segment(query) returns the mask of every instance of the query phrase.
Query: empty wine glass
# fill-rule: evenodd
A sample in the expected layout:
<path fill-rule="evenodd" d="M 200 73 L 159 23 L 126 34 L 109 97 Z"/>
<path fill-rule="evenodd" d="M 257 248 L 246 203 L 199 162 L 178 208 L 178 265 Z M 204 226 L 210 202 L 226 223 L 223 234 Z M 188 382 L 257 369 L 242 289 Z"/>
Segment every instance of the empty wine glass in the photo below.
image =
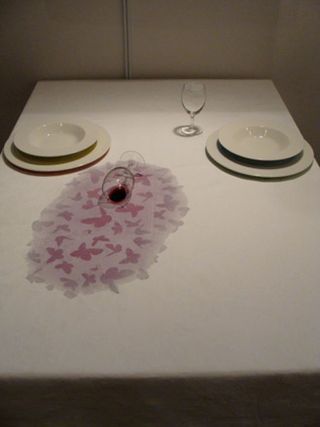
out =
<path fill-rule="evenodd" d="M 102 186 L 102 194 L 99 200 L 99 204 L 106 204 L 107 207 L 121 207 L 127 204 L 131 197 L 134 185 L 135 180 L 134 176 L 130 170 L 125 167 L 119 166 L 110 170 L 106 175 L 103 181 Z"/>
<path fill-rule="evenodd" d="M 206 102 L 206 88 L 204 84 L 199 82 L 188 82 L 183 85 L 181 96 L 181 101 L 184 108 L 190 117 L 190 124 L 188 125 L 179 126 L 175 131 L 181 136 L 193 136 L 201 134 L 202 130 L 199 126 L 195 125 L 194 120 L 195 116 L 201 112 Z"/>

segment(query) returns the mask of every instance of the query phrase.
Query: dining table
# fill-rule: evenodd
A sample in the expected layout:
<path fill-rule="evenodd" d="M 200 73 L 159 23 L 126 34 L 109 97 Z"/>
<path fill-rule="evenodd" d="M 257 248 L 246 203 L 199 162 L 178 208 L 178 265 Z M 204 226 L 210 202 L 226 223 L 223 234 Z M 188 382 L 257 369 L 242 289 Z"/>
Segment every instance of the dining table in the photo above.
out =
<path fill-rule="evenodd" d="M 272 81 L 267 79 L 201 79 L 206 87 L 206 105 L 194 119 L 204 132 L 191 137 L 182 137 L 174 130 L 190 120 L 180 101 L 183 79 L 135 80 L 54 80 L 37 82 L 9 138 L 13 140 L 18 131 L 52 119 L 70 117 L 88 121 L 106 131 L 110 141 L 110 149 L 93 162 L 82 167 L 48 173 L 26 170 L 10 163 L 2 154 L 0 169 L 0 255 L 0 426 L 99 426 L 285 426 L 320 425 L 320 213 L 320 172 L 316 159 L 304 173 L 275 179 L 260 179 L 232 172 L 212 161 L 206 150 L 208 138 L 228 123 L 250 117 L 263 117 L 270 121 L 280 121 L 300 132 L 288 109 Z M 142 272 L 116 287 L 110 282 L 87 293 L 66 293 L 42 280 L 30 280 L 28 252 L 41 215 L 85 174 L 96 171 L 103 175 L 128 149 L 142 154 L 145 164 L 169 173 L 184 202 L 180 217 L 175 219 L 177 227 L 163 237 L 163 245 Z M 127 252 L 126 264 L 133 253 Z"/>

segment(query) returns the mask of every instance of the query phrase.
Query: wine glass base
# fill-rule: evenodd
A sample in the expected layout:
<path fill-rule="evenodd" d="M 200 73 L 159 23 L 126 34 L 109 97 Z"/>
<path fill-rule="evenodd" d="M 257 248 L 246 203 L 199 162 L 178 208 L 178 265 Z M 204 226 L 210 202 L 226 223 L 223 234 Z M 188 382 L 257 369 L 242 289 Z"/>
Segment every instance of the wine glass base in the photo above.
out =
<path fill-rule="evenodd" d="M 126 151 L 121 154 L 120 158 L 120 162 L 122 163 L 133 173 L 134 177 L 140 177 L 144 175 L 141 172 L 145 163 L 145 159 L 143 157 L 139 152 L 135 151 Z"/>
<path fill-rule="evenodd" d="M 180 136 L 186 137 L 190 137 L 198 135 L 202 133 L 203 132 L 201 128 L 197 126 L 183 125 L 181 126 L 179 126 L 174 129 L 174 133 Z"/>

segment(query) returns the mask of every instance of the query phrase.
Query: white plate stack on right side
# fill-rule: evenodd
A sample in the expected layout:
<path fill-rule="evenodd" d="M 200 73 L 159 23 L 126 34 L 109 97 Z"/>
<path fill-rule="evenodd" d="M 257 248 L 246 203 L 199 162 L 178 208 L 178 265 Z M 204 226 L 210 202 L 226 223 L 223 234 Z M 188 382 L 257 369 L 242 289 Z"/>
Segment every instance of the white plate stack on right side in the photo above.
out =
<path fill-rule="evenodd" d="M 252 119 L 248 118 L 230 123 L 220 129 L 209 136 L 206 146 L 206 150 L 209 157 L 214 162 L 225 169 L 234 173 L 250 177 L 270 179 L 291 177 L 299 175 L 309 169 L 313 162 L 314 156 L 312 148 L 302 137 L 298 130 L 283 123 L 262 119 Z"/>

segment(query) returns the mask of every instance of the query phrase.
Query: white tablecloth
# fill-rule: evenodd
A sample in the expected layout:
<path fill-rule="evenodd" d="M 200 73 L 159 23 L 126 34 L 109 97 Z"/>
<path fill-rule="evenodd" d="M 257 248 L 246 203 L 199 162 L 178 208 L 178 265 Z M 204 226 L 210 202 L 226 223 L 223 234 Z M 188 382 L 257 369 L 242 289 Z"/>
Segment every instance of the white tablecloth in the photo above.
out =
<path fill-rule="evenodd" d="M 117 160 L 123 151 L 132 149 L 141 152 L 148 163 L 170 168 L 186 192 L 190 210 L 184 219 L 184 225 L 167 239 L 167 248 L 151 268 L 148 280 L 137 280 L 121 286 L 119 295 L 108 291 L 69 300 L 59 291 L 50 292 L 41 284 L 26 281 L 27 265 L 25 258 L 32 235 L 31 224 L 77 173 L 54 176 L 35 176 L 22 174 L 12 169 L 1 160 L 0 175 L 1 270 L 0 275 L 0 377 L 142 377 L 158 376 L 163 377 L 198 375 L 210 376 L 228 373 L 252 374 L 320 371 L 320 342 L 319 335 L 320 313 L 319 259 L 320 239 L 320 172 L 316 162 L 307 173 L 295 179 L 278 182 L 261 182 L 232 176 L 211 164 L 204 153 L 207 136 L 229 121 L 250 114 L 258 114 L 292 123 L 292 119 L 271 81 L 262 80 L 206 80 L 208 95 L 207 106 L 195 120 L 205 129 L 203 134 L 193 138 L 183 138 L 172 133 L 175 127 L 188 121 L 179 99 L 182 81 L 66 81 L 38 82 L 16 126 L 60 114 L 70 114 L 90 120 L 106 129 L 112 138 L 112 149 L 100 163 Z"/>

